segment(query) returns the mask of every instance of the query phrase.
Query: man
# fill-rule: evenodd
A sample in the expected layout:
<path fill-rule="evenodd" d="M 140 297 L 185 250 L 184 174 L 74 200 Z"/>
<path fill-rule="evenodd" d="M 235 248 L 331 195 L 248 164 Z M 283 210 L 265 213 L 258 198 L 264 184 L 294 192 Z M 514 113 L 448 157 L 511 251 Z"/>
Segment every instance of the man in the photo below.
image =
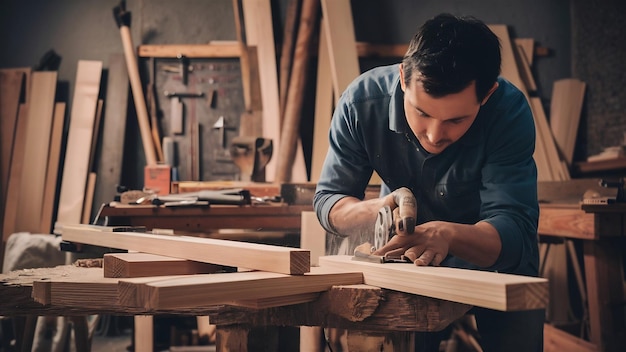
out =
<path fill-rule="evenodd" d="M 538 222 L 537 173 L 534 160 L 535 132 L 532 114 L 524 95 L 509 82 L 499 77 L 501 61 L 499 40 L 484 23 L 474 18 L 441 14 L 425 23 L 411 41 L 401 64 L 376 68 L 361 75 L 343 93 L 334 113 L 329 134 L 330 146 L 316 191 L 314 205 L 321 224 L 328 231 L 338 235 L 356 238 L 372 234 L 378 210 L 385 205 L 403 210 L 400 200 L 412 195 L 418 212 L 395 220 L 398 234 L 374 253 L 380 255 L 390 252 L 404 254 L 418 265 L 439 265 L 538 276 L 537 226 Z M 544 310 L 508 313 L 482 309 L 474 309 L 482 346 L 485 351 L 542 351 Z M 381 198 L 364 200 L 364 191 L 374 170 L 382 179 Z"/>

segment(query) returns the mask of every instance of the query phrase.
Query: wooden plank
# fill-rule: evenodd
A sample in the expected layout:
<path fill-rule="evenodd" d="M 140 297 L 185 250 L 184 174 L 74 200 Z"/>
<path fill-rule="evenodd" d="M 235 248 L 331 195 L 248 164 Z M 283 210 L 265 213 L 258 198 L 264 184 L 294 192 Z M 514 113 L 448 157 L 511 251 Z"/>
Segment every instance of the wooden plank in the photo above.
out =
<path fill-rule="evenodd" d="M 6 199 L 6 204 L 18 204 L 20 198 L 20 194 L 22 178 L 22 173 L 24 161 L 24 153 L 26 141 L 27 128 L 28 106 L 25 104 L 20 104 L 18 115 L 13 152 Z M 5 243 L 10 235 L 16 232 L 16 227 L 18 206 L 12 206 L 4 208 L 3 227 L 3 243 Z"/>
<path fill-rule="evenodd" d="M 314 32 L 317 23 L 319 8 L 318 0 L 303 0 L 302 10 L 294 55 L 293 66 L 289 84 L 289 90 L 281 126 L 280 147 L 277 154 L 277 161 L 275 182 L 301 182 L 307 180 L 306 169 L 296 168 L 296 160 L 298 155 L 302 155 L 301 150 L 298 146 L 301 119 L 307 75 L 310 54 L 309 51 L 314 38 Z M 299 169 L 300 176 L 297 175 Z"/>
<path fill-rule="evenodd" d="M 112 232 L 107 227 L 71 224 L 64 224 L 62 231 L 63 240 L 106 247 L 137 251 L 222 265 L 254 269 L 287 274 L 302 274 L 310 270 L 310 252 L 306 250 L 268 245 L 196 237 L 156 235 L 142 233 Z"/>
<path fill-rule="evenodd" d="M 303 211 L 301 217 L 301 235 L 300 244 L 301 248 L 309 250 L 311 253 L 311 266 L 319 266 L 319 257 L 325 255 L 326 239 L 326 232 L 322 227 L 314 211 Z"/>
<path fill-rule="evenodd" d="M 111 202 L 116 194 L 116 187 L 120 184 L 124 150 L 127 116 L 129 85 L 129 80 L 123 54 L 116 53 L 109 56 L 109 62 L 105 101 L 106 107 L 103 118 L 102 139 L 95 168 L 98 175 L 94 195 L 94 208 L 98 209 L 101 204 Z M 95 215 L 95 211 L 92 211 L 92 219 Z"/>
<path fill-rule="evenodd" d="M 42 210 L 39 233 L 47 234 L 51 232 L 53 225 L 53 221 L 56 205 L 56 199 L 58 184 L 59 165 L 61 161 L 61 156 L 63 133 L 65 119 L 66 103 L 59 102 L 55 104 L 49 151 L 48 162 L 46 170 L 46 180 L 44 190 L 44 195 L 42 205 Z"/>
<path fill-rule="evenodd" d="M 28 110 L 26 138 L 28 142 L 24 146 L 24 160 L 29 161 L 23 164 L 22 169 L 19 201 L 15 203 L 17 207 L 16 230 L 37 233 L 40 229 L 40 223 L 44 193 L 46 173 L 42 172 L 42 168 L 46 167 L 47 163 L 50 140 L 57 80 L 57 72 L 33 72 L 32 77 L 31 95 L 32 101 Z"/>
<path fill-rule="evenodd" d="M 241 51 L 239 44 L 235 41 L 212 41 L 207 44 L 173 44 L 167 45 L 161 44 L 143 45 L 139 45 L 138 50 L 138 57 L 169 58 L 177 58 L 179 54 L 191 58 L 236 58 L 240 57 Z"/>
<path fill-rule="evenodd" d="M 3 211 L 2 204 L 4 203 L 7 189 L 14 138 L 17 123 L 19 103 L 25 76 L 21 70 L 18 69 L 14 70 L 0 70 L 0 212 Z"/>
<path fill-rule="evenodd" d="M 224 268 L 222 266 L 159 255 L 137 252 L 139 253 L 108 253 L 104 255 L 103 261 L 104 277 L 111 278 L 131 278 L 153 276 L 176 275 L 205 274 L 218 272 Z"/>
<path fill-rule="evenodd" d="M 535 97 L 530 98 L 528 94 L 528 90 L 521 77 L 516 58 L 512 42 L 506 25 L 487 25 L 498 37 L 501 43 L 502 66 L 501 75 L 521 90 L 529 101 L 535 122 L 536 134 L 536 146 L 534 156 L 536 162 L 538 171 L 538 180 L 543 181 L 556 181 L 569 179 L 569 172 L 563 167 L 552 135 L 540 99 Z"/>
<path fill-rule="evenodd" d="M 320 266 L 333 269 L 352 270 L 358 270 L 363 272 L 364 282 L 366 284 L 413 294 L 421 295 L 503 311 L 513 311 L 546 308 L 548 300 L 548 280 L 540 278 L 481 271 L 442 267 L 422 267 L 404 264 L 379 264 L 357 261 L 352 261 L 351 256 L 341 255 L 320 257 Z"/>
<path fill-rule="evenodd" d="M 573 161 L 573 157 L 584 98 L 586 84 L 578 79 L 571 78 L 557 80 L 553 84 L 553 88 L 550 109 L 550 127 L 556 143 L 560 150 L 566 162 L 571 165 Z"/>
<path fill-rule="evenodd" d="M 574 352 L 596 352 L 600 350 L 594 344 L 570 334 L 549 324 L 544 324 L 544 352 L 559 352 L 563 351 Z"/>
<path fill-rule="evenodd" d="M 240 300 L 274 298 L 326 291 L 334 285 L 346 285 L 362 283 L 363 278 L 360 272 L 346 272 L 331 270 L 323 268 L 312 268 L 310 273 L 302 275 L 288 275 L 276 273 L 259 271 L 183 276 L 167 279 L 154 278 L 154 280 L 137 283 L 131 280 L 122 279 L 119 283 L 119 305 L 134 307 L 138 306 L 148 309 L 168 309 L 180 307 L 186 307 L 205 306 Z M 182 296 L 179 292 L 186 292 Z"/>
<path fill-rule="evenodd" d="M 271 8 L 270 0 L 242 0 L 244 21 L 245 23 L 246 37 L 248 46 L 257 46 L 259 77 L 261 84 L 261 95 L 263 112 L 262 125 L 263 137 L 272 139 L 275 155 L 280 149 L 280 108 L 278 86 L 277 68 Z M 276 158 L 271 158 L 266 167 L 266 174 L 265 179 L 270 182 L 274 180 L 276 168 Z"/>
<path fill-rule="evenodd" d="M 349 0 L 322 0 L 322 26 L 324 26 L 330 59 L 331 76 L 333 80 L 335 98 L 336 102 L 348 85 L 360 74 L 353 19 L 350 2 Z"/>
<path fill-rule="evenodd" d="M 532 67 L 534 59 L 535 49 L 534 51 L 535 43 L 535 42 L 533 38 L 515 38 L 514 41 L 515 45 L 516 45 L 522 48 L 525 56 L 525 61 L 527 61 L 528 65 Z"/>
<path fill-rule="evenodd" d="M 80 223 L 82 215 L 89 169 L 90 148 L 84 146 L 90 146 L 93 136 L 94 124 L 102 70 L 102 61 L 94 61 L 80 60 L 77 67 L 76 82 L 69 122 L 67 143 L 59 201 L 57 223 Z"/>
<path fill-rule="evenodd" d="M 541 210 L 539 219 L 538 234 L 544 236 L 551 236 L 592 240 L 599 238 L 595 231 L 595 219 L 594 214 L 584 213 L 579 206 L 566 207 L 554 208 L 556 207 L 541 206 Z"/>
<path fill-rule="evenodd" d="M 514 44 L 513 48 L 515 52 L 521 77 L 529 93 L 537 91 L 537 87 L 534 78 L 527 56 L 522 45 Z"/>
<path fill-rule="evenodd" d="M 356 42 L 356 49 L 359 57 L 362 58 L 368 57 L 391 58 L 403 58 L 405 54 L 408 49 L 408 44 L 378 44 L 363 42 Z"/>
<path fill-rule="evenodd" d="M 329 145 L 328 137 L 328 133 L 333 112 L 333 85 L 331 73 L 329 50 L 326 36 L 324 26 L 321 26 L 320 31 L 318 60 L 315 102 L 313 141 L 311 168 L 311 182 L 317 183 L 319 180 Z"/>

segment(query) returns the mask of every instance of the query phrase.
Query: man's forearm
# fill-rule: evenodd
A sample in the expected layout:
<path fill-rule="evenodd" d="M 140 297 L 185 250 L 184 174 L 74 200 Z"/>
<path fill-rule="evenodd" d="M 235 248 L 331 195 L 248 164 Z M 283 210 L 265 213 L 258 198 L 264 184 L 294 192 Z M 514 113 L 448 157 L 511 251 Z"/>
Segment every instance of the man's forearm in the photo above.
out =
<path fill-rule="evenodd" d="M 345 197 L 336 202 L 330 211 L 329 218 L 331 225 L 338 234 L 346 236 L 355 236 L 367 233 L 373 233 L 376 220 L 379 209 L 385 205 L 389 205 L 389 197 L 378 198 L 362 201 L 353 197 Z"/>

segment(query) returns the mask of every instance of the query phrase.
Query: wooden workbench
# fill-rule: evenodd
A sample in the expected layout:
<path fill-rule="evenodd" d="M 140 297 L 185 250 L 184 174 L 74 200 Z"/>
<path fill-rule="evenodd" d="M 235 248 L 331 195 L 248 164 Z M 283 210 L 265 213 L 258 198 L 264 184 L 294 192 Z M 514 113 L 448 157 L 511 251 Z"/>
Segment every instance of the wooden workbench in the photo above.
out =
<path fill-rule="evenodd" d="M 173 314 L 180 315 L 208 315 L 212 323 L 218 326 L 218 350 L 228 350 L 234 335 L 238 341 L 237 351 L 245 351 L 252 346 L 247 333 L 254 326 L 316 326 L 346 328 L 354 330 L 393 334 L 398 337 L 397 350 L 408 350 L 406 345 L 401 345 L 410 331 L 439 331 L 465 314 L 472 306 L 463 304 L 364 285 L 334 286 L 309 302 L 284 306 L 258 309 L 227 305 L 202 306 L 151 311 L 140 307 L 129 307 L 116 304 L 117 282 L 108 278 L 103 278 L 102 268 L 85 268 L 65 265 L 54 268 L 20 270 L 0 275 L 0 315 L 18 316 L 51 315 L 77 316 L 91 314 L 135 315 Z M 34 282 L 43 280 L 50 281 L 71 276 L 80 290 L 80 298 L 68 300 L 66 296 L 54 298 L 55 290 L 50 291 L 45 305 L 32 300 Z"/>
<path fill-rule="evenodd" d="M 569 203 L 546 203 L 540 204 L 539 234 L 543 236 L 571 239 L 582 242 L 584 261 L 585 284 L 589 314 L 590 340 L 600 351 L 622 351 L 625 344 L 624 284 L 623 267 L 623 254 L 625 247 L 626 225 L 626 204 L 590 205 L 582 205 L 577 202 Z"/>
<path fill-rule="evenodd" d="M 192 232 L 203 232 L 222 229 L 249 229 L 257 231 L 300 231 L 302 211 L 312 211 L 312 205 L 289 205 L 281 203 L 279 204 L 235 206 L 231 205 L 213 205 L 206 207 L 201 206 L 187 207 L 168 207 L 149 205 L 129 205 L 105 206 L 100 213 L 100 217 L 108 217 L 111 223 L 117 225 L 145 226 L 149 231 L 154 228 L 169 229 Z"/>

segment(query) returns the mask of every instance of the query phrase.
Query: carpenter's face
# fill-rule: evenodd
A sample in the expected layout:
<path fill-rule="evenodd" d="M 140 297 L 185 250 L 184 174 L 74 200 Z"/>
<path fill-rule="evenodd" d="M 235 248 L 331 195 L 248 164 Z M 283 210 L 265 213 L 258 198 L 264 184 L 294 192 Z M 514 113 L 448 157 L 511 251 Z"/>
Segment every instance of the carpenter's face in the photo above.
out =
<path fill-rule="evenodd" d="M 404 106 L 407 122 L 411 129 L 424 149 L 431 154 L 438 154 L 442 152 L 449 146 L 460 139 L 468 130 L 476 118 L 481 105 L 485 103 L 491 94 L 497 87 L 497 82 L 482 103 L 477 100 L 475 82 L 470 85 L 460 92 L 436 98 L 425 92 L 421 83 L 414 77 L 408 86 L 404 84 L 402 65 L 400 65 L 401 75 L 400 79 L 404 95 Z"/>

